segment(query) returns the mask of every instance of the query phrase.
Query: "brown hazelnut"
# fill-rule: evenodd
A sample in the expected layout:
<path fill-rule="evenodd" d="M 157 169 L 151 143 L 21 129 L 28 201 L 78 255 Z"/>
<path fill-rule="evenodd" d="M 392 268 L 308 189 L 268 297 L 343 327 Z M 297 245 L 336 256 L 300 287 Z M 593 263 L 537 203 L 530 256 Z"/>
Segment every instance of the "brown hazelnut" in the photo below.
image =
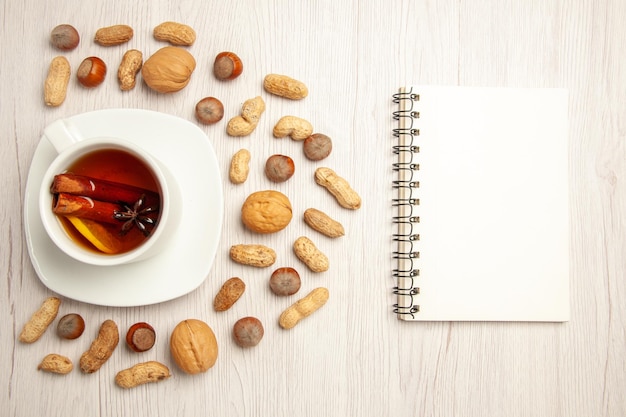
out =
<path fill-rule="evenodd" d="M 273 293 L 280 296 L 285 296 L 292 295 L 298 292 L 301 286 L 301 279 L 298 273 L 294 268 L 288 267 L 282 267 L 275 270 L 270 277 L 269 285 Z"/>
<path fill-rule="evenodd" d="M 264 329 L 260 320 L 254 317 L 244 317 L 236 322 L 233 327 L 233 337 L 237 345 L 241 347 L 252 347 L 257 345 L 261 340 L 264 334 Z"/>
<path fill-rule="evenodd" d="M 81 315 L 74 313 L 70 313 L 60 318 L 57 327 L 57 335 L 65 339 L 75 339 L 79 337 L 83 334 L 85 327 L 85 323 L 83 318 Z"/>
<path fill-rule="evenodd" d="M 143 352 L 149 350 L 154 346 L 156 339 L 156 334 L 154 328 L 149 324 L 144 322 L 140 322 L 132 325 L 129 329 L 126 336 L 126 343 L 130 349 L 136 352 Z"/>
<path fill-rule="evenodd" d="M 243 72 L 243 65 L 241 60 L 234 52 L 221 52 L 216 57 L 213 70 L 215 77 L 220 80 L 231 80 L 237 78 Z"/>
<path fill-rule="evenodd" d="M 303 150 L 306 157 L 310 160 L 314 161 L 318 161 L 323 159 L 329 156 L 332 150 L 332 143 L 331 138 L 326 135 L 318 133 L 314 133 L 304 140 L 303 146 Z"/>
<path fill-rule="evenodd" d="M 291 178 L 295 171 L 295 165 L 293 159 L 288 156 L 276 154 L 269 157 L 266 162 L 265 167 L 265 173 L 268 179 L 276 183 L 284 182 Z"/>
<path fill-rule="evenodd" d="M 53 46 L 58 49 L 64 51 L 69 51 L 75 49 L 78 45 L 80 41 L 80 37 L 77 30 L 71 25 L 67 24 L 62 24 L 55 27 L 51 32 L 50 41 Z"/>
<path fill-rule="evenodd" d="M 214 97 L 205 97 L 199 101 L 196 105 L 195 110 L 195 114 L 196 118 L 200 123 L 205 124 L 213 124 L 219 122 L 223 118 L 224 114 L 224 108 L 222 102 L 218 99 Z"/>
<path fill-rule="evenodd" d="M 83 60 L 77 70 L 77 77 L 79 82 L 84 86 L 90 88 L 100 85 L 104 80 L 106 76 L 107 70 L 106 64 L 100 58 L 92 56 Z"/>

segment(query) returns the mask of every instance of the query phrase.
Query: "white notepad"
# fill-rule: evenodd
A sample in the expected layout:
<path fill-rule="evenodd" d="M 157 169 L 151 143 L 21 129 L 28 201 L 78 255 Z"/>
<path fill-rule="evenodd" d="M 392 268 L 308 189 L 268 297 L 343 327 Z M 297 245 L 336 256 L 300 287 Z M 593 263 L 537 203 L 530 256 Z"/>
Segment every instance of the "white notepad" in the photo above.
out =
<path fill-rule="evenodd" d="M 402 89 L 394 97 L 398 107 L 394 115 L 398 122 L 394 149 L 398 158 L 395 168 L 397 172 L 394 229 L 397 264 L 393 274 L 396 282 L 397 303 L 394 310 L 400 319 L 422 321 L 569 321 L 568 96 L 564 89 L 534 89 L 415 86 Z"/>

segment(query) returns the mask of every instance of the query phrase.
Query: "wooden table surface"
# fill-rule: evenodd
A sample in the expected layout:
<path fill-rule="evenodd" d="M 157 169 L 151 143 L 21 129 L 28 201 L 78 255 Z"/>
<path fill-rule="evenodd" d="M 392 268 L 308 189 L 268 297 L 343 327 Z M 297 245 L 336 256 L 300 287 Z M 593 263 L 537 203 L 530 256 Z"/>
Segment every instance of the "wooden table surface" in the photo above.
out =
<path fill-rule="evenodd" d="M 0 416 L 184 416 L 188 415 L 257 416 L 626 416 L 626 229 L 626 57 L 626 2 L 619 0 L 562 1 L 548 0 L 308 1 L 99 0 L 81 3 L 65 0 L 4 0 L 1 7 L 0 92 L 1 213 L 0 348 Z M 402 323 L 393 314 L 391 236 L 393 93 L 401 86 L 413 83 L 491 86 L 564 87 L 570 90 L 571 321 L 561 324 L 497 323 Z M 51 327 L 36 344 L 18 343 L 18 334 L 29 317 L 52 292 L 37 277 L 27 250 L 23 204 L 30 165 L 45 126 L 58 119 L 98 109 L 135 108 L 159 111 L 193 122 L 195 102 L 206 96 L 219 97 L 225 104 L 225 119 L 213 126 L 199 125 L 217 153 L 225 197 L 225 213 L 220 244 L 210 273 L 196 291 L 164 303 L 126 308 L 91 305 L 63 297 L 59 314 L 80 313 L 88 323 L 84 336 L 74 341 L 61 341 Z M 152 38 L 152 28 L 164 21 L 179 21 L 195 28 L 198 40 L 189 49 L 198 65 L 186 89 L 166 96 L 152 92 L 142 81 L 130 92 L 121 92 L 115 76 L 123 51 L 134 47 L 148 56 L 165 44 Z M 105 319 L 114 319 L 123 334 L 133 322 L 149 321 L 158 333 L 154 349 L 137 355 L 121 343 L 103 368 L 89 376 L 76 369 L 65 377 L 36 370 L 44 355 L 55 351 L 77 362 Z M 190 317 L 207 321 L 220 343 L 217 364 L 205 374 L 187 375 L 178 369 L 169 353 L 168 336 L 177 323 Z M 42 85 L 52 57 L 66 55 L 74 70 L 86 56 L 98 55 L 110 65 L 106 81 L 96 89 L 83 89 L 72 75 L 65 103 L 55 109 L 44 106 Z M 269 237 L 246 232 L 238 215 L 243 199 L 251 192 L 275 187 L 291 197 L 295 217 L 287 229 Z M 295 266 L 302 274 L 302 288 L 296 296 L 279 299 L 268 290 L 269 270 L 242 266 L 229 260 L 229 246 L 240 243 L 262 243 L 276 248 L 279 266 Z M 332 156 L 317 164 L 305 159 L 298 142 L 271 137 L 273 124 L 286 113 L 305 117 L 319 131 L 333 138 Z M 358 211 L 343 210 L 312 180 L 315 167 L 331 166 L 361 194 L 364 203 Z M 319 285 L 329 288 L 329 303 L 289 332 L 276 324 L 281 310 Z M 170 367 L 172 378 L 125 391 L 113 383 L 117 371 L 146 360 L 158 360 Z M 226 120 L 237 114 L 243 101 L 261 94 L 268 106 L 254 135 L 233 139 L 225 134 Z M 266 94 L 261 84 L 267 73 L 287 74 L 308 84 L 310 95 L 296 103 Z M 295 258 L 290 247 L 299 235 L 309 235 L 331 260 L 329 272 L 314 274 Z M 306 207 L 320 208 L 343 223 L 347 235 L 334 241 L 309 230 L 301 218 Z M 264 323 L 265 335 L 258 347 L 243 349 L 235 345 L 230 334 L 235 320 L 251 314 Z M 231 82 L 218 82 L 210 72 L 215 54 L 226 49 L 242 56 L 244 75 Z M 264 160 L 274 152 L 293 156 L 297 174 L 285 184 L 273 185 L 263 175 Z M 223 282 L 236 275 L 247 283 L 246 293 L 230 311 L 216 314 L 211 302 Z M 60 23 L 72 23 L 82 35 L 80 46 L 72 52 L 57 53 L 48 42 L 50 30 Z M 127 45 L 104 48 L 92 42 L 97 28 L 122 23 L 134 27 L 134 37 Z M 237 187 L 226 179 L 230 157 L 241 147 L 252 152 L 250 179 Z"/>

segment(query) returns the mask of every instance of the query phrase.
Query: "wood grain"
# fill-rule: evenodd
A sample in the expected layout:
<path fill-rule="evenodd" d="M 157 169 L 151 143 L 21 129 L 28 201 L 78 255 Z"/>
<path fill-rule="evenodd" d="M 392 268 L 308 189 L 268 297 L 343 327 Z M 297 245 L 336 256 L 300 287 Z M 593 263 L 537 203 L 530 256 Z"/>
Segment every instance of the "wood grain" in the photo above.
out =
<path fill-rule="evenodd" d="M 5 0 L 0 8 L 2 47 L 0 51 L 0 154 L 3 170 L 0 185 L 2 235 L 0 270 L 0 396 L 4 415 L 99 416 L 146 415 L 247 415 L 482 416 L 626 416 L 626 280 L 626 180 L 626 32 L 623 25 L 626 3 L 620 0 L 558 1 L 393 0 L 296 2 L 284 0 L 232 1 L 99 0 L 79 7 L 69 0 Z M 391 270 L 392 93 L 409 83 L 565 87 L 570 90 L 571 321 L 564 324 L 489 323 L 402 323 L 392 315 Z M 118 107 L 157 110 L 193 121 L 195 103 L 209 94 L 223 100 L 226 119 L 238 113 L 244 100 L 263 93 L 262 80 L 267 73 L 283 73 L 306 83 L 310 95 L 299 103 L 265 95 L 267 108 L 253 136 L 242 140 L 225 136 L 225 123 L 203 127 L 218 155 L 227 200 L 221 247 L 208 278 L 195 292 L 162 304 L 132 308 L 106 308 L 64 299 L 59 313 L 79 312 L 88 323 L 84 336 L 68 344 L 49 330 L 35 345 L 18 343 L 18 331 L 46 296 L 55 295 L 38 280 L 27 253 L 22 212 L 29 166 L 44 127 L 56 119 L 92 110 Z M 114 75 L 126 47 L 140 49 L 146 57 L 165 44 L 152 38 L 153 27 L 169 19 L 194 27 L 199 37 L 189 49 L 199 62 L 189 85 L 179 93 L 164 96 L 151 91 L 140 81 L 132 92 L 121 92 Z M 278 328 L 278 315 L 296 299 L 273 296 L 267 283 L 271 272 L 233 264 L 228 258 L 228 247 L 241 243 L 263 243 L 275 248 L 281 266 L 295 266 L 302 274 L 301 296 L 317 286 L 329 287 L 330 299 L 324 307 L 290 331 Z M 151 351 L 138 355 L 120 345 L 105 366 L 92 376 L 74 372 L 62 377 L 36 371 L 43 356 L 54 351 L 77 361 L 97 332 L 98 324 L 111 317 L 123 332 L 136 321 L 149 321 L 157 332 L 157 343 Z M 88 55 L 98 55 L 109 64 L 109 76 L 99 88 L 87 91 L 71 77 L 66 102 L 54 110 L 43 105 L 43 82 L 50 60 L 57 54 L 47 42 L 51 28 L 62 23 L 74 24 L 82 35 L 78 49 L 65 54 L 74 69 Z M 364 201 L 358 212 L 342 210 L 312 179 L 317 163 L 307 160 L 296 142 L 271 137 L 272 125 L 287 113 L 308 119 L 317 131 L 333 138 L 333 154 L 323 162 L 348 180 Z M 217 365 L 204 375 L 188 377 L 175 367 L 168 350 L 168 335 L 179 321 L 189 318 L 203 319 L 214 329 L 220 348 Z M 293 223 L 279 234 L 260 238 L 243 229 L 237 213 L 249 192 L 272 187 L 289 194 L 295 211 Z M 174 375 L 163 383 L 122 390 L 113 383 L 116 372 L 148 359 L 162 361 Z M 329 272 L 312 274 L 290 252 L 294 240 L 307 233 L 330 259 Z M 231 341 L 233 322 L 247 314 L 260 318 L 266 333 L 258 347 L 243 350 Z M 320 209 L 343 224 L 347 235 L 333 240 L 314 234 L 300 218 L 307 207 Z M 273 153 L 289 154 L 296 163 L 296 175 L 286 183 L 271 186 L 261 173 L 265 159 Z M 224 279 L 239 275 L 247 284 L 246 294 L 227 312 L 215 313 L 210 304 Z M 244 61 L 244 74 L 232 82 L 217 82 L 210 71 L 215 54 L 225 50 L 235 51 Z M 136 35 L 126 46 L 104 48 L 92 42 L 96 29 L 114 24 L 130 24 Z M 236 187 L 227 180 L 230 157 L 243 146 L 252 152 L 249 181 Z"/>

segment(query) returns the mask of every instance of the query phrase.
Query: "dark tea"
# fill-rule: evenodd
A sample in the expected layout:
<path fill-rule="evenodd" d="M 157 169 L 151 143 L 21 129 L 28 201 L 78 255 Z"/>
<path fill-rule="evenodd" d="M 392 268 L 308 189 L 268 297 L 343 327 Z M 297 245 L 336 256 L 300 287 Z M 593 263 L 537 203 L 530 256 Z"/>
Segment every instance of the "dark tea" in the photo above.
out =
<path fill-rule="evenodd" d="M 149 238 L 159 219 L 161 199 L 157 182 L 151 171 L 140 159 L 125 151 L 114 149 L 106 149 L 89 153 L 76 160 L 66 171 L 55 176 L 50 190 L 54 194 L 52 211 L 57 215 L 67 232 L 77 244 L 94 251 L 109 254 L 120 254 L 136 248 Z"/>

